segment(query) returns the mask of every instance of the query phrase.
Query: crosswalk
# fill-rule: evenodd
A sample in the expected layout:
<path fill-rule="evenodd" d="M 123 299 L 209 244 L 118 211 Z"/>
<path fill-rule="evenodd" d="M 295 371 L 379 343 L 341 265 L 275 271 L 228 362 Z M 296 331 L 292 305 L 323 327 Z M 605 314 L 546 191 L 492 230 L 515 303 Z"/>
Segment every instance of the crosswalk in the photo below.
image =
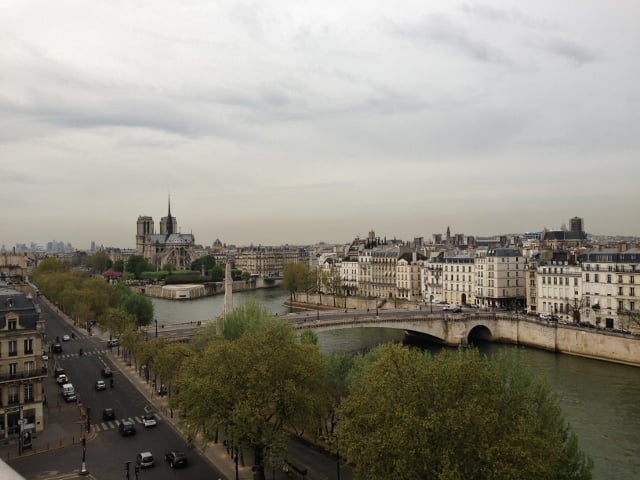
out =
<path fill-rule="evenodd" d="M 58 359 L 73 358 L 80 356 L 79 351 L 71 352 L 63 352 L 61 353 L 56 353 L 55 356 Z M 106 349 L 94 349 L 92 350 L 83 350 L 83 356 L 102 355 L 106 354 L 108 350 Z"/>
<path fill-rule="evenodd" d="M 97 422 L 92 425 L 96 432 L 100 432 L 117 429 L 119 425 L 122 421 L 126 420 L 144 428 L 143 425 L 143 420 L 141 416 L 135 416 L 122 419 L 102 422 Z M 160 423 L 160 418 L 156 415 L 156 421 Z"/>

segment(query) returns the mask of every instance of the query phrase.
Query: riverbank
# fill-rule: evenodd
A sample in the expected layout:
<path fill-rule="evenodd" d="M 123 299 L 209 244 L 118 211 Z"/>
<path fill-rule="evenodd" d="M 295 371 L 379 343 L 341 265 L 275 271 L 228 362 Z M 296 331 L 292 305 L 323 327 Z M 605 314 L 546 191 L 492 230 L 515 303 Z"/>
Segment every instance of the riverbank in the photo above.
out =
<path fill-rule="evenodd" d="M 169 300 L 189 300 L 222 294 L 225 294 L 225 286 L 224 282 L 207 282 L 200 284 L 181 284 L 159 285 L 149 285 L 135 286 L 131 287 L 134 291 L 153 298 L 161 298 Z M 281 280 L 277 279 L 263 278 L 251 278 L 253 279 L 236 281 L 232 282 L 232 292 L 239 292 L 263 289 L 276 288 L 281 285 Z"/>

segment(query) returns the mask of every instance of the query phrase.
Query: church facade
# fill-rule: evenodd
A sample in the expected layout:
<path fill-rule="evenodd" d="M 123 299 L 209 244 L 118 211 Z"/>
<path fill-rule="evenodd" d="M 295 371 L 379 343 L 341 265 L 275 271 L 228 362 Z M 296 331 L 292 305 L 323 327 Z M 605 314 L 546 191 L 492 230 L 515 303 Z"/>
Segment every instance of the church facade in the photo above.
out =
<path fill-rule="evenodd" d="M 142 256 L 158 270 L 168 264 L 177 269 L 189 269 L 192 262 L 197 258 L 195 250 L 195 239 L 192 233 L 186 234 L 179 233 L 177 221 L 171 214 L 171 208 L 169 199 L 167 216 L 160 218 L 160 231 L 156 234 L 153 217 L 147 216 L 139 216 L 137 220 L 136 243 L 136 253 Z"/>

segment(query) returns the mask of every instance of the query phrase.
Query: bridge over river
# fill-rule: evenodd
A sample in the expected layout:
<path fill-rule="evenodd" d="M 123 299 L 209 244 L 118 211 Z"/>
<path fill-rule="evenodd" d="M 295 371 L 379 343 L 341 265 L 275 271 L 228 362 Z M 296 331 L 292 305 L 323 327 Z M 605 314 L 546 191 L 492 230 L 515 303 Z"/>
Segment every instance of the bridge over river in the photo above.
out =
<path fill-rule="evenodd" d="M 609 330 L 583 327 L 573 324 L 552 322 L 529 316 L 503 312 L 466 311 L 462 313 L 436 312 L 421 310 L 386 310 L 357 311 L 351 310 L 311 311 L 287 314 L 281 317 L 290 322 L 299 330 L 309 328 L 315 331 L 362 328 L 385 328 L 397 329 L 422 336 L 432 341 L 452 346 L 467 345 L 477 339 L 488 341 L 520 345 L 636 366 L 640 366 L 640 335 L 613 332 Z M 202 321 L 183 324 L 168 325 L 157 330 L 159 334 L 177 340 L 187 340 L 196 330 L 210 322 Z M 146 330 L 149 337 L 156 335 L 151 324 Z"/>

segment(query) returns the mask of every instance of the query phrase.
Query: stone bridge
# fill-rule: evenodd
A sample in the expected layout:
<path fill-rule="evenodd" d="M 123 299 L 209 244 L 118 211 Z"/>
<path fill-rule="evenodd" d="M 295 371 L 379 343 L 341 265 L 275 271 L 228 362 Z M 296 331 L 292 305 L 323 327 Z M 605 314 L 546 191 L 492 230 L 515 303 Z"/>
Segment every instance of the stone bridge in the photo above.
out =
<path fill-rule="evenodd" d="M 378 315 L 367 312 L 335 312 L 298 313 L 285 316 L 300 330 L 309 328 L 317 332 L 331 330 L 361 328 L 391 328 L 422 335 L 433 341 L 452 346 L 467 345 L 475 339 L 520 345 L 636 366 L 640 366 L 640 335 L 623 334 L 601 329 L 579 327 L 578 325 L 544 321 L 534 317 L 504 313 L 480 312 L 457 314 L 431 313 L 406 311 L 380 311 Z"/>

